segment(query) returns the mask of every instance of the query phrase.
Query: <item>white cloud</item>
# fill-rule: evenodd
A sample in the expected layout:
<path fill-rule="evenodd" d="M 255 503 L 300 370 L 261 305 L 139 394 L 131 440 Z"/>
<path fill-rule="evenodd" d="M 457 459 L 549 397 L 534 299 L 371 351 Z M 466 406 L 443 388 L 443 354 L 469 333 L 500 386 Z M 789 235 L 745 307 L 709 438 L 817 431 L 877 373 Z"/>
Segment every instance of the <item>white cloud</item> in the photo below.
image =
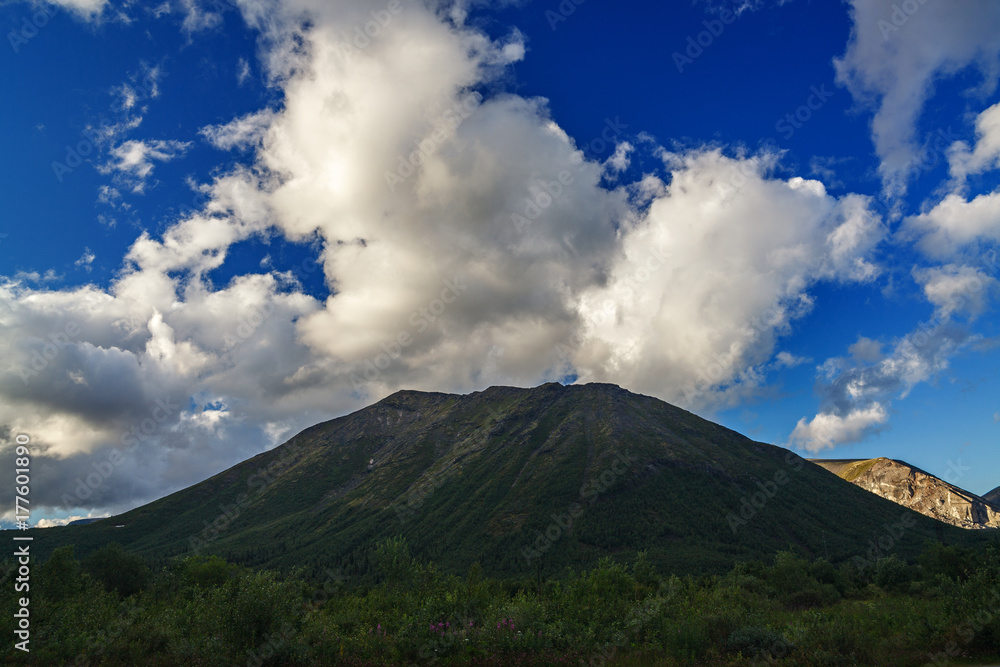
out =
<path fill-rule="evenodd" d="M 887 424 L 889 416 L 885 408 L 876 402 L 864 408 L 856 408 L 844 415 L 825 412 L 818 414 L 810 421 L 800 420 L 792 433 L 789 445 L 814 453 L 845 444 L 855 443 L 879 431 Z"/>
<path fill-rule="evenodd" d="M 86 515 L 74 515 L 63 518 L 47 519 L 40 519 L 34 526 L 38 528 L 45 528 L 68 525 L 73 522 L 85 519 L 100 518 L 107 518 L 103 516 L 95 517 L 91 512 Z"/>
<path fill-rule="evenodd" d="M 202 128 L 199 133 L 204 136 L 209 143 L 220 150 L 228 150 L 237 149 L 244 150 L 254 147 L 259 143 L 274 121 L 275 112 L 269 109 L 265 109 L 260 111 L 247 114 L 222 125 L 213 125 Z"/>
<path fill-rule="evenodd" d="M 776 364 L 781 367 L 793 368 L 807 363 L 811 360 L 806 357 L 796 356 L 786 351 L 781 351 L 775 356 Z"/>
<path fill-rule="evenodd" d="M 240 57 L 237 64 L 237 83 L 241 86 L 248 80 L 252 73 L 250 64 L 247 59 Z"/>
<path fill-rule="evenodd" d="M 945 266 L 922 269 L 914 269 L 913 274 L 918 283 L 922 285 L 926 297 L 937 309 L 937 316 L 943 320 L 957 313 L 963 313 L 975 317 L 982 313 L 989 300 L 990 293 L 996 290 L 997 284 L 996 279 L 973 267 L 950 264 Z"/>
<path fill-rule="evenodd" d="M 887 410 L 893 398 L 905 398 L 917 384 L 931 380 L 949 367 L 949 359 L 975 338 L 945 320 L 921 326 L 902 339 L 896 340 L 888 354 L 882 353 L 880 343 L 862 337 L 849 348 L 850 358 L 835 357 L 829 359 L 817 369 L 821 379 L 822 409 L 812 420 L 801 419 L 791 435 L 790 444 L 812 452 L 858 441 L 884 428 L 889 420 Z"/>
<path fill-rule="evenodd" d="M 222 12 L 217 11 L 206 11 L 202 5 L 211 5 L 215 8 L 226 8 L 226 4 L 221 2 L 207 3 L 202 0 L 180 0 L 185 16 L 181 29 L 188 33 L 214 29 L 222 24 L 223 20 Z"/>
<path fill-rule="evenodd" d="M 154 162 L 167 162 L 185 154 L 192 143 L 170 140 L 128 140 L 110 150 L 110 160 L 99 169 L 103 174 L 115 173 L 135 192 L 143 192 L 146 180 L 154 170 Z"/>
<path fill-rule="evenodd" d="M 93 20 L 99 18 L 108 4 L 108 0 L 47 0 L 50 4 L 68 9 L 79 17 L 88 20 Z"/>
<path fill-rule="evenodd" d="M 605 161 L 605 167 L 610 177 L 615 177 L 619 174 L 627 169 L 630 163 L 629 156 L 634 150 L 634 146 L 628 142 L 622 142 L 617 145 L 613 154 Z"/>
<path fill-rule="evenodd" d="M 939 203 L 928 211 L 905 219 L 903 226 L 904 235 L 917 239 L 917 245 L 924 254 L 935 259 L 953 258 L 979 240 L 1000 241 L 1000 189 L 992 193 L 979 195 L 970 201 L 960 194 L 954 193 L 948 195 Z"/>
<path fill-rule="evenodd" d="M 254 161 L 211 182 L 205 209 L 175 222 L 158 237 L 145 233 L 134 242 L 115 281 L 106 290 L 91 286 L 61 291 L 10 283 L 0 287 L 5 329 L 0 355 L 11 366 L 0 377 L 0 422 L 33 435 L 54 482 L 41 504 L 56 502 L 83 468 L 115 448 L 128 450 L 126 464 L 87 506 L 115 508 L 172 491 L 261 450 L 288 432 L 403 388 L 464 391 L 496 384 L 532 385 L 576 371 L 583 380 L 605 379 L 687 405 L 717 405 L 758 387 L 773 364 L 776 341 L 813 305 L 810 290 L 818 281 L 867 282 L 879 273 L 872 257 L 885 232 L 867 197 L 832 197 L 819 181 L 773 176 L 777 156 L 734 154 L 702 148 L 665 155 L 670 181 L 647 174 L 639 184 L 603 189 L 604 164 L 588 160 L 550 116 L 545 101 L 504 94 L 472 95 L 524 54 L 520 35 L 498 41 L 418 3 L 408 4 L 364 50 L 352 45 L 352 29 L 371 19 L 368 3 L 307 0 L 283 4 L 247 1 L 240 5 L 248 22 L 264 31 L 264 76 L 283 93 L 282 107 L 207 130 L 205 136 L 223 145 L 255 147 Z M 298 241 L 319 239 L 319 264 L 332 295 L 321 303 L 299 291 L 296 276 L 265 270 L 216 287 L 207 279 L 235 242 L 272 235 Z M 139 188 L 159 161 L 174 159 L 187 151 L 187 143 L 131 141 L 116 145 L 106 169 Z M 51 335 L 74 322 L 80 330 L 36 371 L 30 366 Z M 779 353 L 776 364 L 801 361 Z"/>
<path fill-rule="evenodd" d="M 936 80 L 956 75 L 972 64 L 982 75 L 981 91 L 988 92 L 994 90 L 1000 70 L 998 59 L 1000 55 L 1000 4 L 992 0 L 966 0 L 960 3 L 935 1 L 902 3 L 895 0 L 851 0 L 853 24 L 850 41 L 843 57 L 835 60 L 838 82 L 846 86 L 858 101 L 876 108 L 872 124 L 872 134 L 880 164 L 879 170 L 887 191 L 894 195 L 904 191 L 908 177 L 920 169 L 918 123 L 923 108 L 933 94 Z"/>
<path fill-rule="evenodd" d="M 870 339 L 866 337 L 860 336 L 856 342 L 849 347 L 848 351 L 852 358 L 860 362 L 874 362 L 882 359 L 882 346 L 880 342 Z"/>
<path fill-rule="evenodd" d="M 84 268 L 89 273 L 92 269 L 92 262 L 96 259 L 96 255 L 87 247 L 82 255 L 74 264 L 75 266 Z"/>
<path fill-rule="evenodd" d="M 865 281 L 877 271 L 865 258 L 883 235 L 878 217 L 869 211 L 866 198 L 851 195 L 838 199 L 827 194 L 821 183 L 795 178 L 785 181 L 766 176 L 776 157 L 766 154 L 742 159 L 727 157 L 715 149 L 665 156 L 674 169 L 669 183 L 649 207 L 648 213 L 623 230 L 621 248 L 610 265 L 608 283 L 588 289 L 581 299 L 582 345 L 573 357 L 582 381 L 612 381 L 692 407 L 718 401 L 718 391 L 753 389 L 761 380 L 757 367 L 770 359 L 778 336 L 789 331 L 792 322 L 812 308 L 808 288 L 819 280 Z"/>
<path fill-rule="evenodd" d="M 975 145 L 972 149 L 964 142 L 957 142 L 951 146 L 948 152 L 948 156 L 951 174 L 957 181 L 962 182 L 970 175 L 978 174 L 990 169 L 1000 167 L 1000 102 L 982 112 L 977 118 L 975 123 L 977 139 Z"/>

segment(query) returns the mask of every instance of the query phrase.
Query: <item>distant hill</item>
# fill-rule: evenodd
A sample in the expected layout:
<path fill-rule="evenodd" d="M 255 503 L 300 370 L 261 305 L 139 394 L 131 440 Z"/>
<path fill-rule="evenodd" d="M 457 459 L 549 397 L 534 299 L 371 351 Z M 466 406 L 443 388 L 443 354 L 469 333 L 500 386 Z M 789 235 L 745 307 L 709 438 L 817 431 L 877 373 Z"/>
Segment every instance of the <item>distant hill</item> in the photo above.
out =
<path fill-rule="evenodd" d="M 65 525 L 71 526 L 80 525 L 86 525 L 98 521 L 105 517 L 99 517 L 97 518 L 85 518 L 72 521 Z"/>
<path fill-rule="evenodd" d="M 997 487 L 983 496 L 983 498 L 997 507 L 1000 508 L 1000 487 Z"/>
<path fill-rule="evenodd" d="M 488 575 L 515 576 L 561 572 L 566 566 L 590 567 L 601 557 L 631 558 L 640 549 L 661 569 L 678 573 L 724 571 L 739 559 L 764 558 L 788 548 L 837 560 L 866 555 L 873 540 L 891 533 L 892 552 L 911 557 L 929 538 L 967 544 L 976 536 L 932 520 L 847 483 L 785 449 L 757 442 L 662 401 L 606 384 L 567 386 L 552 383 L 529 389 L 496 387 L 466 395 L 401 391 L 355 413 L 308 428 L 284 444 L 188 488 L 104 522 L 34 531 L 36 552 L 72 542 L 80 555 L 113 540 L 154 558 L 205 552 L 253 565 L 321 572 L 328 567 L 364 572 L 374 540 L 404 535 L 416 556 L 434 561 L 444 570 L 464 574 L 471 563 L 479 562 Z"/>
<path fill-rule="evenodd" d="M 868 491 L 943 522 L 966 529 L 1000 528 L 1000 508 L 995 507 L 982 497 L 977 496 L 905 462 L 886 458 L 876 458 L 864 460 L 834 459 L 809 459 L 814 463 Z"/>

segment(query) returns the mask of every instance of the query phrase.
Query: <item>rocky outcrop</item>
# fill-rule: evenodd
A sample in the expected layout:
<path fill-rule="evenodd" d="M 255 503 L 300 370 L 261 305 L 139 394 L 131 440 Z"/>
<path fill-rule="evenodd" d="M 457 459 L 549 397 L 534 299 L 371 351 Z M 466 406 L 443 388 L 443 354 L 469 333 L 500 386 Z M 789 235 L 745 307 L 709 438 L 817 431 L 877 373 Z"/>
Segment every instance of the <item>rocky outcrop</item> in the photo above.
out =
<path fill-rule="evenodd" d="M 948 524 L 969 529 L 1000 528 L 1000 508 L 982 497 L 973 494 L 904 462 L 886 458 L 863 460 L 825 459 L 809 459 L 814 463 L 870 492 Z"/>

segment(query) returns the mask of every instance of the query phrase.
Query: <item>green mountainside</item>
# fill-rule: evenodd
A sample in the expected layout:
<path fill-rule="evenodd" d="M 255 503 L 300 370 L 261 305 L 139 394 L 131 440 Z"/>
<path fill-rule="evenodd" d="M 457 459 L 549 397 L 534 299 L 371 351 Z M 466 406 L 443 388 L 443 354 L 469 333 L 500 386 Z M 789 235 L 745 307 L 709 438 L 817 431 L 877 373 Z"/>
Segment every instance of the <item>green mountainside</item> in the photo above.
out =
<path fill-rule="evenodd" d="M 552 383 L 529 389 L 494 387 L 467 395 L 401 391 L 355 413 L 308 428 L 284 444 L 191 487 L 121 515 L 92 524 L 31 531 L 39 553 L 71 542 L 82 555 L 113 540 L 152 559 L 201 552 L 252 565 L 287 569 L 365 571 L 373 542 L 392 536 L 405 536 L 415 556 L 462 575 L 474 561 L 495 577 L 553 574 L 567 567 L 592 567 L 602 555 L 629 560 L 641 549 L 662 572 L 724 572 L 737 560 L 766 557 L 788 548 L 835 561 L 888 553 L 912 557 L 929 538 L 967 546 L 987 539 L 942 524 L 854 486 L 782 448 L 762 444 L 661 401 L 606 384 L 567 386 Z"/>

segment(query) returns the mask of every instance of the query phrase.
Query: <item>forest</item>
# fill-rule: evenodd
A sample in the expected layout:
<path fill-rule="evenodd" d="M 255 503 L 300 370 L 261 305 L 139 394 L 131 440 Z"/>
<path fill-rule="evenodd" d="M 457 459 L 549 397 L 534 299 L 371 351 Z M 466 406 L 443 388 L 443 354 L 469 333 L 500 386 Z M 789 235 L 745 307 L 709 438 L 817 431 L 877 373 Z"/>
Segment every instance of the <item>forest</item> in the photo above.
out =
<path fill-rule="evenodd" d="M 517 579 L 486 578 L 477 563 L 463 576 L 442 573 L 433 563 L 414 559 L 404 538 L 389 538 L 371 545 L 352 571 L 295 569 L 285 572 L 252 569 L 209 555 L 149 561 L 112 543 L 77 560 L 72 546 L 61 547 L 32 570 L 30 598 L 32 636 L 28 654 L 6 643 L 0 655 L 4 664 L 133 665 L 620 665 L 873 665 L 884 666 L 983 664 L 1000 659 L 1000 551 L 994 543 L 978 549 L 929 542 L 912 563 L 893 555 L 831 563 L 783 550 L 768 562 L 740 561 L 728 573 L 678 576 L 658 571 L 643 552 L 626 563 L 604 557 L 594 568 L 578 571 L 568 568 L 558 576 Z M 3 569 L 3 609 L 15 609 L 14 568 L 8 559 Z M 4 635 L 13 636 L 15 618 L 4 612 Z"/>

